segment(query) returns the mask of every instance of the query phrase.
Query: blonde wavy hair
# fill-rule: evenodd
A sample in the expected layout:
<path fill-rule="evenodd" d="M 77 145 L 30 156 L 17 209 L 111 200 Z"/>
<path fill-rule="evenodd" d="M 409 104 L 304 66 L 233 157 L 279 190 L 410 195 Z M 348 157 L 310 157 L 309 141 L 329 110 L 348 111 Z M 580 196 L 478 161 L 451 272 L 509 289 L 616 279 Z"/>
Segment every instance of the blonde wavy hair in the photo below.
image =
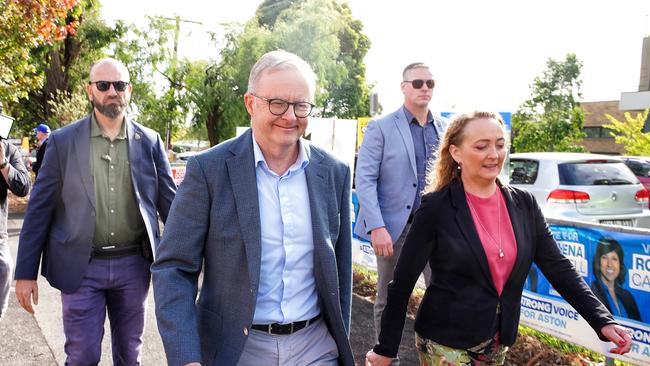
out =
<path fill-rule="evenodd" d="M 441 140 L 436 158 L 431 164 L 427 178 L 427 185 L 424 193 L 436 192 L 439 191 L 448 185 L 456 178 L 460 175 L 459 165 L 452 157 L 449 149 L 451 145 L 460 146 L 463 141 L 465 128 L 470 121 L 486 118 L 496 120 L 505 130 L 505 124 L 501 116 L 497 113 L 485 111 L 473 111 L 475 112 L 457 114 L 453 117 Z"/>

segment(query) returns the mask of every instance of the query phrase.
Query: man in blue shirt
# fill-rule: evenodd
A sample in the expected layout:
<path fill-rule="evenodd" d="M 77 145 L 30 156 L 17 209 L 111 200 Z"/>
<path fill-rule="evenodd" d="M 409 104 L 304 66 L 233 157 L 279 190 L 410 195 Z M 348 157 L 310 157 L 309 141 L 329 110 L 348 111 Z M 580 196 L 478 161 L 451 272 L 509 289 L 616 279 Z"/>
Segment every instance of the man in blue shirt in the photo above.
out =
<path fill-rule="evenodd" d="M 429 164 L 434 158 L 435 151 L 446 126 L 446 120 L 432 114 L 428 107 L 435 83 L 428 66 L 423 63 L 413 63 L 404 68 L 401 89 L 404 96 L 404 104 L 396 111 L 373 121 L 368 124 L 358 155 L 355 182 L 356 191 L 360 206 L 354 233 L 365 239 L 371 241 L 377 260 L 378 281 L 374 312 L 375 330 L 378 337 L 382 312 L 386 304 L 388 283 L 393 279 L 393 272 L 413 216 L 420 203 L 420 196 L 425 187 L 425 179 Z M 425 279 L 428 283 L 430 271 L 428 265 L 425 271 Z"/>
<path fill-rule="evenodd" d="M 251 129 L 239 137 L 225 142 L 188 160 L 185 178 L 174 201 L 152 272 L 158 324 L 169 365 L 355 365 L 348 340 L 351 309 L 351 273 L 350 168 L 330 154 L 302 139 L 313 105 L 316 81 L 311 67 L 296 55 L 283 51 L 273 51 L 262 56 L 252 68 L 244 102 L 251 119 Z M 197 299 L 199 273 L 204 272 L 202 287 Z"/>

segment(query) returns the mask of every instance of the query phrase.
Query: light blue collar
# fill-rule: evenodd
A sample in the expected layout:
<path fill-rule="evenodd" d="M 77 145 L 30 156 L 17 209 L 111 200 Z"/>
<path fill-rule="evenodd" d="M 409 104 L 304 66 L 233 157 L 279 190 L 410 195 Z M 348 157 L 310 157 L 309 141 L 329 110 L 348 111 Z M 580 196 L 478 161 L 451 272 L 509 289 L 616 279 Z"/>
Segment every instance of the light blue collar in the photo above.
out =
<path fill-rule="evenodd" d="M 298 171 L 305 169 L 309 163 L 310 152 L 307 147 L 307 143 L 301 138 L 298 142 L 299 142 L 299 154 L 295 162 L 292 164 L 284 175 L 285 176 Z M 252 138 L 254 152 L 255 164 L 256 168 L 262 165 L 263 169 L 274 174 L 268 167 L 261 149 L 256 141 L 254 134 L 251 134 Z"/>

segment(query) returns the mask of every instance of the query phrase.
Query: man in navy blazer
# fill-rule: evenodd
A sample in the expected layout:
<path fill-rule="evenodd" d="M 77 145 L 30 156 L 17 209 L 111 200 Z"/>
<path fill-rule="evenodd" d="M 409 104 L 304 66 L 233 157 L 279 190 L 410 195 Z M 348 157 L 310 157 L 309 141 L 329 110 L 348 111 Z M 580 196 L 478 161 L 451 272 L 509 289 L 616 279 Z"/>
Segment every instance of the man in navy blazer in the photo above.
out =
<path fill-rule="evenodd" d="M 377 294 L 374 306 L 375 329 L 378 337 L 382 312 L 386 304 L 388 283 L 393 279 L 393 272 L 413 216 L 420 203 L 420 196 L 426 185 L 425 179 L 429 163 L 433 159 L 438 144 L 447 125 L 447 121 L 441 117 L 433 115 L 428 106 L 431 99 L 435 84 L 428 66 L 423 63 L 413 63 L 404 68 L 401 89 L 404 96 L 404 105 L 396 111 L 369 123 L 358 154 L 355 185 L 360 207 L 355 227 L 355 233 L 365 239 L 371 241 L 377 260 L 378 279 L 377 284 Z M 428 283 L 430 271 L 428 265 L 425 270 L 425 279 Z"/>
<path fill-rule="evenodd" d="M 315 75 L 307 63 L 295 55 L 284 51 L 273 51 L 262 56 L 252 68 L 244 101 L 251 118 L 251 129 L 239 137 L 225 142 L 189 159 L 184 181 L 173 204 L 152 271 L 157 320 L 169 365 L 355 365 L 348 340 L 351 309 L 351 224 L 350 169 L 346 164 L 302 139 L 313 105 L 315 86 Z M 202 286 L 199 281 L 203 269 Z"/>
<path fill-rule="evenodd" d="M 38 179 L 34 186 L 20 235 L 16 269 L 16 294 L 21 305 L 30 313 L 38 300 L 37 272 L 41 261 L 41 272 L 53 287 L 61 290 L 65 336 L 66 365 L 94 365 L 100 362 L 105 315 L 107 311 L 111 322 L 114 364 L 139 365 L 147 294 L 150 282 L 150 266 L 160 236 L 158 216 L 165 221 L 175 193 L 170 167 L 162 141 L 157 133 L 128 119 L 125 115 L 131 93 L 128 71 L 122 63 L 113 59 L 103 59 L 92 65 L 87 92 L 93 107 L 92 114 L 51 134 Z"/>

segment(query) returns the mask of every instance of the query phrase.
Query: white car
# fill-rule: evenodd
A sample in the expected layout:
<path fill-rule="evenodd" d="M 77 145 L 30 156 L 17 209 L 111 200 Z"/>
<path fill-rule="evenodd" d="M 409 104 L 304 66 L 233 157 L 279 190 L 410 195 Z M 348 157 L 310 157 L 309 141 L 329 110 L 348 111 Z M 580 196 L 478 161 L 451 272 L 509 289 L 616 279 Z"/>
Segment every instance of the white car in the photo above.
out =
<path fill-rule="evenodd" d="M 509 162 L 510 185 L 527 190 L 533 194 L 546 217 L 584 221 L 606 224 L 650 228 L 650 212 L 648 208 L 649 193 L 620 158 L 612 156 L 580 153 L 535 152 L 510 154 Z"/>

